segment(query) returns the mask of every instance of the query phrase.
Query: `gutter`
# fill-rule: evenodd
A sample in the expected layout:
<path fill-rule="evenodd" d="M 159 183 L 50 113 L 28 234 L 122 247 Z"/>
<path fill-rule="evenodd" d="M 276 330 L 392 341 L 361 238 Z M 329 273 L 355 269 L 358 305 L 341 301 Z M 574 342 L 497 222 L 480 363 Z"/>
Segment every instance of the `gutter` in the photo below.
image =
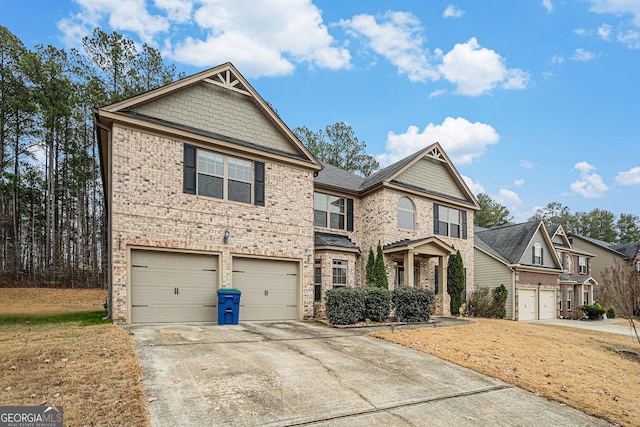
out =
<path fill-rule="evenodd" d="M 107 267 L 108 271 L 107 278 L 108 291 L 107 300 L 107 315 L 101 320 L 112 320 L 113 295 L 112 294 L 113 289 L 112 284 L 112 228 L 111 208 L 112 202 L 111 198 L 112 180 L 112 140 L 112 130 L 100 123 L 98 117 L 98 112 L 96 109 L 94 121 L 99 151 L 101 155 L 100 157 L 103 158 L 102 147 L 100 135 L 100 129 L 107 133 L 107 157 L 108 167 L 106 173 L 103 170 L 103 186 L 105 197 L 105 204 L 107 223 L 107 228 L 106 232 L 107 238 Z"/>

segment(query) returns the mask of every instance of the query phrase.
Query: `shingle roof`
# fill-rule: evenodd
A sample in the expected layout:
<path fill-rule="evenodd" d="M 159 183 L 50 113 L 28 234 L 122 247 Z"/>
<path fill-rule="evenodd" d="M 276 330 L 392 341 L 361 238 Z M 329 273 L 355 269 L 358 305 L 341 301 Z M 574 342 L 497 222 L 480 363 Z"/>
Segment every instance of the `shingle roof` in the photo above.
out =
<path fill-rule="evenodd" d="M 585 241 L 601 248 L 608 251 L 612 252 L 618 256 L 627 258 L 624 253 L 617 250 L 609 243 L 596 239 L 580 235 L 573 233 L 569 233 L 570 237 L 574 237 Z"/>
<path fill-rule="evenodd" d="M 614 245 L 610 245 L 609 247 L 614 250 L 623 254 L 630 259 L 635 259 L 635 258 L 640 250 L 640 242 L 633 242 L 629 243 Z"/>
<path fill-rule="evenodd" d="M 323 168 L 314 180 L 315 184 L 333 187 L 353 192 L 359 192 L 364 178 L 353 173 L 344 170 L 325 162 L 321 162 Z"/>
<path fill-rule="evenodd" d="M 560 273 L 559 277 L 560 281 L 573 281 L 577 283 L 583 283 L 589 280 L 590 279 L 594 279 L 590 276 L 568 276 Z"/>
<path fill-rule="evenodd" d="M 475 233 L 475 243 L 480 247 L 484 243 L 503 258 L 512 264 L 518 264 L 536 231 L 540 225 L 540 221 L 531 221 L 525 223 L 504 225 L 481 231 Z M 478 243 L 478 238 L 482 241 Z"/>
<path fill-rule="evenodd" d="M 351 249 L 355 249 L 359 251 L 359 247 L 352 242 L 347 236 L 329 233 L 319 232 L 315 232 L 314 241 L 315 247 L 322 246 L 330 246 Z"/>

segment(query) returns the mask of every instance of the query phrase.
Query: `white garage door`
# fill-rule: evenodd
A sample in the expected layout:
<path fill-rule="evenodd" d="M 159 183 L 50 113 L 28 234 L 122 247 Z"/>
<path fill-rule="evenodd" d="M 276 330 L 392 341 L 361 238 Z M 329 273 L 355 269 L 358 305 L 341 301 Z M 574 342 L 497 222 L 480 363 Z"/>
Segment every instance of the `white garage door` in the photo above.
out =
<path fill-rule="evenodd" d="M 540 320 L 549 319 L 555 319 L 556 310 L 555 293 L 553 290 L 540 290 L 540 301 L 539 318 Z"/>
<path fill-rule="evenodd" d="M 299 277 L 298 273 L 299 263 L 295 262 L 244 258 L 233 258 L 233 267 L 232 286 L 241 290 L 239 321 L 258 320 L 298 320 L 298 295 Z"/>
<path fill-rule="evenodd" d="M 533 289 L 518 289 L 518 307 L 519 315 L 518 319 L 521 321 L 532 320 L 536 320 L 536 291 Z"/>
<path fill-rule="evenodd" d="M 131 323 L 156 322 L 216 322 L 217 312 L 217 270 L 218 260 L 216 256 L 155 251 L 133 250 L 131 256 Z"/>

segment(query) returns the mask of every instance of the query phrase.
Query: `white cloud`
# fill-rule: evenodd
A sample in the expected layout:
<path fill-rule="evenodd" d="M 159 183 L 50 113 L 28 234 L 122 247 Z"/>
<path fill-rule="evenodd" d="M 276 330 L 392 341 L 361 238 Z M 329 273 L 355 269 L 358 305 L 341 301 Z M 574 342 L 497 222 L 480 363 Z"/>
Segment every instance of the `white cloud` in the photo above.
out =
<path fill-rule="evenodd" d="M 543 0 L 542 3 L 543 7 L 548 11 L 546 12 L 551 12 L 554 10 L 554 6 L 551 0 Z"/>
<path fill-rule="evenodd" d="M 517 187 L 521 187 L 523 184 L 524 186 L 525 180 L 523 179 L 518 179 L 514 181 L 514 185 Z"/>
<path fill-rule="evenodd" d="M 632 15 L 632 24 L 640 28 L 640 2 L 633 0 L 591 0 L 591 6 L 590 10 L 596 13 L 604 14 L 625 15 Z"/>
<path fill-rule="evenodd" d="M 464 95 L 477 96 L 490 91 L 499 85 L 506 89 L 524 89 L 529 81 L 529 73 L 516 68 L 512 69 L 505 68 L 504 59 L 495 51 L 481 47 L 475 38 L 471 38 L 468 42 L 461 44 L 456 44 L 453 49 L 444 55 L 442 63 L 438 69 L 446 79 L 457 86 L 457 93 Z"/>
<path fill-rule="evenodd" d="M 452 4 L 449 4 L 445 10 L 444 9 L 443 16 L 445 18 L 458 18 L 463 16 L 465 12 L 463 10 Z"/>
<path fill-rule="evenodd" d="M 137 34 L 143 42 L 154 45 L 154 36 L 169 29 L 170 23 L 166 17 L 150 14 L 147 9 L 145 0 L 74 0 L 81 7 L 81 12 L 69 18 L 64 19 L 58 22 L 57 27 L 62 31 L 65 42 L 71 46 L 77 46 L 83 37 L 91 32 L 93 28 L 100 25 L 103 19 L 107 18 L 108 26 L 118 32 L 128 31 Z"/>
<path fill-rule="evenodd" d="M 617 37 L 618 41 L 624 44 L 628 47 L 634 49 L 640 49 L 640 32 L 633 30 L 627 30 L 629 31 L 620 32 Z"/>
<path fill-rule="evenodd" d="M 188 22 L 191 18 L 193 6 L 193 0 L 154 0 L 155 6 L 167 12 L 168 18 L 170 20 L 177 23 L 183 23 Z"/>
<path fill-rule="evenodd" d="M 597 55 L 594 53 L 581 48 L 576 48 L 578 49 L 575 49 L 574 53 L 569 59 L 576 61 L 587 61 L 595 59 Z"/>
<path fill-rule="evenodd" d="M 383 166 L 393 163 L 435 142 L 439 142 L 455 164 L 469 164 L 476 158 L 480 157 L 484 152 L 487 146 L 498 142 L 499 136 L 495 129 L 490 125 L 478 122 L 472 123 L 461 117 L 456 118 L 448 117 L 439 125 L 429 123 L 421 133 L 415 125 L 410 126 L 405 133 L 399 134 L 388 132 L 386 146 L 387 152 L 376 157 Z"/>
<path fill-rule="evenodd" d="M 477 196 L 479 193 L 483 193 L 485 192 L 484 188 L 479 182 L 475 182 L 470 178 L 464 175 L 460 175 L 465 183 L 469 189 L 472 193 L 473 194 Z"/>
<path fill-rule="evenodd" d="M 573 32 L 577 35 L 582 36 L 586 36 L 590 34 L 590 32 L 583 28 L 578 28 L 573 30 Z"/>
<path fill-rule="evenodd" d="M 565 62 L 565 58 L 563 56 L 559 55 L 554 55 L 551 60 L 552 63 L 558 65 L 560 65 Z"/>
<path fill-rule="evenodd" d="M 634 167 L 630 169 L 630 170 L 618 173 L 615 179 L 618 184 L 623 185 L 640 185 L 640 167 Z"/>
<path fill-rule="evenodd" d="M 602 24 L 597 30 L 596 32 L 598 36 L 602 39 L 606 41 L 608 41 L 611 39 L 611 35 L 613 27 L 610 25 L 606 24 Z"/>
<path fill-rule="evenodd" d="M 570 184 L 570 187 L 573 192 L 586 198 L 597 198 L 602 196 L 609 188 L 603 181 L 601 177 L 597 173 L 593 173 L 595 167 L 584 161 L 575 164 L 573 169 L 580 171 L 580 179 Z"/>
<path fill-rule="evenodd" d="M 527 169 L 532 169 L 534 166 L 533 162 L 526 160 L 520 160 L 519 165 L 524 168 Z"/>
<path fill-rule="evenodd" d="M 355 16 L 351 19 L 340 21 L 340 25 L 350 30 L 350 34 L 355 37 L 364 36 L 369 46 L 372 50 L 386 58 L 397 67 L 400 73 L 407 74 L 410 81 L 415 82 L 420 82 L 439 79 L 439 74 L 429 62 L 428 53 L 423 47 L 423 38 L 421 34 L 422 28 L 418 19 L 413 14 L 405 12 L 388 12 L 378 20 L 374 16 L 363 14 Z"/>
<path fill-rule="evenodd" d="M 220 0 L 204 2 L 194 13 L 194 21 L 204 31 L 208 33 L 205 39 L 188 38 L 174 45 L 170 57 L 181 62 L 199 66 L 208 66 L 230 61 L 243 70 L 243 74 L 253 77 L 288 74 L 295 68 L 295 64 L 305 62 L 313 66 L 332 69 L 348 68 L 350 64 L 350 55 L 347 49 L 334 47 L 334 41 L 322 19 L 320 10 L 308 1 L 285 2 L 274 0 L 262 2 L 260 7 L 255 7 L 254 3 L 248 0 Z"/>
<path fill-rule="evenodd" d="M 447 93 L 447 90 L 443 89 L 439 89 L 434 91 L 429 94 L 429 99 L 433 98 L 438 97 Z"/>
<path fill-rule="evenodd" d="M 154 0 L 155 13 L 151 13 L 146 0 L 73 0 L 80 6 L 81 12 L 57 23 L 68 45 L 77 47 L 79 40 L 97 26 L 135 33 L 142 42 L 158 47 L 159 35 L 184 26 L 191 26 L 197 29 L 194 33 L 203 34 L 202 38 L 164 35 L 162 55 L 167 59 L 199 67 L 211 66 L 230 61 L 243 70 L 244 76 L 253 77 L 290 74 L 299 63 L 307 63 L 311 67 L 335 69 L 349 68 L 351 57 L 349 51 L 343 47 L 337 47 L 322 19 L 321 11 L 308 0 L 264 0 L 258 7 L 250 0 Z"/>
<path fill-rule="evenodd" d="M 522 203 L 520 198 L 518 194 L 511 190 L 505 189 L 501 189 L 497 195 L 491 196 L 495 201 L 505 206 L 511 210 Z"/>

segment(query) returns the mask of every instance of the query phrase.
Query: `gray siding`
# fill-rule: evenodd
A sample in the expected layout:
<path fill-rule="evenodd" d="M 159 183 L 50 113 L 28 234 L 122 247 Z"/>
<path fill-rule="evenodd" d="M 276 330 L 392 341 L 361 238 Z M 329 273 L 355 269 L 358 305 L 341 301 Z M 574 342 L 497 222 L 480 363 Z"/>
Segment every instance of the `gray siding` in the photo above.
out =
<path fill-rule="evenodd" d="M 200 83 L 131 109 L 137 113 L 229 137 L 294 154 L 298 153 L 293 145 L 284 137 L 261 111 L 254 105 L 249 96 L 206 83 Z"/>
<path fill-rule="evenodd" d="M 480 287 L 493 289 L 502 284 L 508 289 L 508 296 L 506 304 L 506 318 L 510 319 L 514 318 L 514 300 L 515 300 L 512 271 L 504 264 L 487 255 L 481 251 L 475 248 L 474 255 L 474 261 L 475 287 Z"/>
<path fill-rule="evenodd" d="M 452 175 L 446 168 L 444 163 L 427 158 L 423 158 L 417 162 L 397 177 L 396 181 L 406 184 L 433 191 L 442 194 L 466 200 L 467 198 L 458 186 Z"/>
<path fill-rule="evenodd" d="M 560 268 L 555 262 L 554 257 L 553 259 L 552 251 L 555 252 L 555 248 L 550 248 L 547 243 L 540 231 L 538 230 L 529 244 L 522 257 L 519 262 L 520 264 L 525 265 L 531 265 L 533 260 L 532 255 L 532 249 L 535 243 L 540 243 L 543 249 L 543 266 L 550 268 Z"/>

